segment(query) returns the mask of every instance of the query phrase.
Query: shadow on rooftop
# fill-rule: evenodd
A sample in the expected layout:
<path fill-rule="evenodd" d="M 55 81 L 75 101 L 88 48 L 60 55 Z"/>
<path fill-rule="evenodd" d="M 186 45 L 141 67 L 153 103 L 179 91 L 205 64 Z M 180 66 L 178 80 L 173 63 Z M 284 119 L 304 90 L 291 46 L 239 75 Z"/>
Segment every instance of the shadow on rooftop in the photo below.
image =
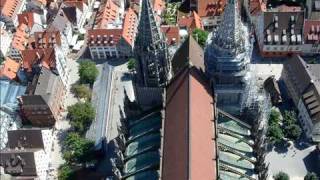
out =
<path fill-rule="evenodd" d="M 319 178 L 320 176 L 320 164 L 317 163 L 318 159 L 317 157 L 317 153 L 315 149 L 314 151 L 307 155 L 303 160 L 303 161 L 308 172 L 312 172 L 316 173 Z"/>

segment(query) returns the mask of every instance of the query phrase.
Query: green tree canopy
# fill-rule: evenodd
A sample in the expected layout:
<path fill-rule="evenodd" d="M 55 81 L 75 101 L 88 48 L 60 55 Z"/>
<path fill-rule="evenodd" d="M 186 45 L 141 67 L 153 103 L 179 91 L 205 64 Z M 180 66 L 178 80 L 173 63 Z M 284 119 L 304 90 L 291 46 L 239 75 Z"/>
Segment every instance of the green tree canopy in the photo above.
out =
<path fill-rule="evenodd" d="M 319 180 L 319 179 L 315 173 L 313 172 L 308 172 L 306 176 L 305 175 L 304 180 Z"/>
<path fill-rule="evenodd" d="M 136 64 L 136 60 L 133 58 L 129 58 L 127 65 L 128 70 L 132 72 L 133 71 L 134 71 Z"/>
<path fill-rule="evenodd" d="M 68 117 L 70 118 L 71 122 L 71 126 L 74 127 L 75 130 L 82 134 L 84 134 L 91 124 L 92 121 L 95 117 L 95 110 L 89 102 L 79 102 L 69 107 L 68 108 Z"/>
<path fill-rule="evenodd" d="M 79 72 L 80 80 L 81 83 L 87 83 L 92 85 L 96 79 L 99 73 L 94 62 L 88 60 L 80 62 Z"/>
<path fill-rule="evenodd" d="M 204 47 L 209 33 L 206 31 L 202 30 L 198 28 L 197 28 L 193 30 L 192 35 L 195 40 L 197 40 L 197 41 L 199 44 L 200 45 L 203 47 Z"/>
<path fill-rule="evenodd" d="M 58 179 L 61 180 L 73 180 L 74 178 L 74 173 L 72 169 L 69 164 L 65 163 L 66 164 L 61 165 L 58 170 Z"/>
<path fill-rule="evenodd" d="M 269 125 L 273 125 L 277 124 L 278 125 L 280 121 L 280 112 L 274 109 L 272 109 L 269 117 L 268 123 Z"/>
<path fill-rule="evenodd" d="M 284 130 L 287 138 L 288 137 L 289 139 L 296 140 L 300 137 L 300 136 L 302 132 L 301 128 L 296 124 L 292 124 L 290 125 L 285 127 Z"/>
<path fill-rule="evenodd" d="M 75 133 L 70 133 L 66 138 L 64 145 L 65 151 L 63 155 L 64 159 L 71 164 L 75 163 L 76 164 L 80 164 L 89 162 L 93 160 L 94 158 L 94 142 L 93 142 L 81 137 L 79 134 Z"/>
<path fill-rule="evenodd" d="M 279 125 L 272 125 L 270 126 L 269 126 L 268 130 L 267 135 L 270 139 L 272 141 L 276 143 L 278 143 L 284 138 L 284 134 L 283 134 L 282 130 Z"/>
<path fill-rule="evenodd" d="M 87 100 L 90 100 L 91 98 L 91 91 L 89 87 L 83 84 L 74 84 L 76 85 L 72 86 L 72 91 L 75 95 L 75 96 L 79 98 L 83 98 Z"/>
<path fill-rule="evenodd" d="M 278 173 L 272 177 L 276 180 L 289 180 L 290 179 L 288 175 L 289 174 L 287 174 L 283 172 L 280 172 Z"/>
<path fill-rule="evenodd" d="M 285 111 L 283 117 L 283 122 L 285 126 L 289 126 L 296 123 L 297 122 L 296 113 L 293 111 Z"/>

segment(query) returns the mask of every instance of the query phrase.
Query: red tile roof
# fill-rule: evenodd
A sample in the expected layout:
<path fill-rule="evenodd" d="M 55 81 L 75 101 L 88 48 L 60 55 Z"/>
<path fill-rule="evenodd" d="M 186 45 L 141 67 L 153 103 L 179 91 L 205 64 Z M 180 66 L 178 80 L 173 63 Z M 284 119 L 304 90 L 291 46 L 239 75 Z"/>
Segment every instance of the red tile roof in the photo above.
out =
<path fill-rule="evenodd" d="M 0 70 L 0 77 L 6 77 L 11 80 L 15 79 L 17 76 L 17 72 L 19 71 L 20 65 L 19 63 L 7 57 L 2 68 Z"/>
<path fill-rule="evenodd" d="M 204 29 L 200 16 L 194 11 L 193 11 L 190 16 L 186 17 L 184 16 L 179 19 L 178 22 L 179 27 L 186 27 L 189 31 L 193 31 L 196 28 L 200 29 Z"/>
<path fill-rule="evenodd" d="M 165 34 L 167 42 L 167 44 L 171 45 L 176 44 L 178 44 L 180 41 L 179 28 L 178 26 L 162 25 L 161 27 L 161 31 Z"/>
<path fill-rule="evenodd" d="M 55 53 L 53 48 L 48 48 L 46 49 L 38 49 L 26 50 L 22 51 L 22 67 L 28 72 L 32 72 L 32 68 L 34 64 L 40 64 L 48 69 L 55 68 L 56 66 Z"/>
<path fill-rule="evenodd" d="M 216 168 L 216 162 L 215 129 L 213 122 L 214 116 L 214 104 L 210 89 L 205 81 L 203 80 L 202 75 L 196 68 L 192 68 L 187 67 L 174 78 L 167 88 L 166 95 L 166 100 L 163 143 L 162 168 L 161 177 L 166 180 L 189 179 L 210 179 L 214 180 L 217 179 Z"/>
<path fill-rule="evenodd" d="M 89 41 L 88 39 L 89 46 L 114 46 L 118 43 L 121 38 L 122 34 L 122 29 L 91 29 L 93 30 L 88 30 L 88 35 Z"/>
<path fill-rule="evenodd" d="M 138 22 L 137 16 L 133 9 L 129 8 L 125 16 L 123 26 L 123 30 L 122 35 L 125 40 L 131 45 L 134 43 L 135 34 L 137 30 L 137 20 Z"/>
<path fill-rule="evenodd" d="M 304 37 L 305 43 L 309 43 L 314 44 L 318 42 L 319 44 L 320 42 L 320 20 L 305 20 L 304 27 Z"/>
<path fill-rule="evenodd" d="M 30 30 L 26 24 L 20 24 L 17 29 L 15 34 L 14 35 L 12 43 L 12 47 L 17 49 L 21 51 L 26 49 L 27 43 L 28 45 L 29 32 Z"/>
<path fill-rule="evenodd" d="M 204 17 L 216 15 L 220 15 L 223 11 L 226 4 L 226 0 L 197 0 L 197 11 L 200 17 Z"/>
<path fill-rule="evenodd" d="M 37 49 L 40 48 L 49 48 L 54 46 L 55 45 L 61 46 L 61 36 L 59 31 L 49 31 L 51 32 L 46 31 L 44 32 L 36 32 L 34 33 L 35 41 L 35 46 Z"/>
<path fill-rule="evenodd" d="M 14 14 L 16 10 L 19 6 L 21 6 L 22 1 L 20 0 L 1 0 L 0 6 L 1 14 L 3 15 L 11 18 Z"/>
<path fill-rule="evenodd" d="M 165 1 L 161 0 L 153 0 L 153 10 L 157 13 L 161 14 L 162 12 L 165 8 Z"/>
<path fill-rule="evenodd" d="M 23 24 L 27 25 L 30 29 L 33 27 L 34 23 L 34 13 L 32 12 L 23 12 L 25 13 L 18 14 L 18 20 L 19 24 Z"/>
<path fill-rule="evenodd" d="M 107 0 L 106 4 L 105 4 L 104 8 L 102 8 L 103 11 L 98 13 L 97 16 L 96 21 L 95 23 L 101 28 L 106 28 L 108 24 L 114 22 L 116 20 L 119 9 L 119 7 L 111 0 Z"/>

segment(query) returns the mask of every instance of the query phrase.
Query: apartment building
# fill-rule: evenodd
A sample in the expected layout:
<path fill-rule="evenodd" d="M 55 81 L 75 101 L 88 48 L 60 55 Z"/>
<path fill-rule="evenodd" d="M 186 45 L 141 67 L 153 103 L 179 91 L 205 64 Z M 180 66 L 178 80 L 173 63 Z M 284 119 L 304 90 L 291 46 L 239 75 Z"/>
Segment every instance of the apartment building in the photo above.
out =
<path fill-rule="evenodd" d="M 20 14 L 25 8 L 26 4 L 26 0 L 1 0 L 0 8 L 1 7 L 0 21 L 5 22 L 7 27 L 11 30 L 15 29 L 19 24 L 18 23 L 18 14 Z"/>
<path fill-rule="evenodd" d="M 25 122 L 30 122 L 33 126 L 40 127 L 52 127 L 59 118 L 62 110 L 63 110 L 63 99 L 65 98 L 66 90 L 59 75 L 53 71 L 52 71 L 45 67 L 42 67 L 39 74 L 34 76 L 33 82 L 28 85 L 26 94 L 19 99 L 21 116 Z"/>
<path fill-rule="evenodd" d="M 295 56 L 288 60 L 284 65 L 284 69 L 282 73 L 281 78 L 285 83 L 288 93 L 293 101 L 299 112 L 298 117 L 307 136 L 307 137 L 316 142 L 320 142 L 320 72 L 320 64 L 308 64 L 299 56 Z"/>

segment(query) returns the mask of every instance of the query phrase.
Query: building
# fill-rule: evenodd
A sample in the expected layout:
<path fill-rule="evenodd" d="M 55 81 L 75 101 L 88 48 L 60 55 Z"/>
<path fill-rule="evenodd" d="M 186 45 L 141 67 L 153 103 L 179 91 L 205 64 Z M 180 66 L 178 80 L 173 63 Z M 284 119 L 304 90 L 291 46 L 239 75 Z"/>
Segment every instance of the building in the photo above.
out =
<path fill-rule="evenodd" d="M 188 1 L 184 0 L 183 2 L 188 4 L 187 6 L 190 11 L 196 11 L 199 16 L 201 17 L 202 21 L 204 27 L 209 29 L 217 25 L 220 21 L 220 16 L 221 16 L 223 12 L 227 1 L 225 0 L 192 0 Z"/>
<path fill-rule="evenodd" d="M 302 50 L 303 54 L 320 54 L 320 18 L 317 20 L 309 20 L 307 18 L 304 22 L 303 33 L 303 45 Z M 319 14 L 320 16 L 320 13 Z"/>
<path fill-rule="evenodd" d="M 89 12 L 89 8 L 87 4 L 83 1 L 69 0 L 65 1 L 63 3 L 62 11 L 63 9 L 64 13 L 72 24 L 73 28 L 73 31 L 78 31 L 82 30 L 83 27 L 86 21 L 87 17 L 87 13 Z"/>
<path fill-rule="evenodd" d="M 88 30 L 88 45 L 92 59 L 107 59 L 116 57 L 117 58 L 122 57 L 127 58 L 133 55 L 134 41 L 136 36 L 137 30 L 137 16 L 135 12 L 130 8 L 126 12 L 122 27 L 119 29 L 116 28 L 106 29 L 105 28 Z"/>
<path fill-rule="evenodd" d="M 214 105 L 215 103 L 212 97 L 210 86 L 204 84 L 203 74 L 199 73 L 195 68 L 186 66 L 186 68 L 182 69 L 171 81 L 166 90 L 165 115 L 165 119 L 163 125 L 162 148 L 161 153 L 161 172 L 160 179 L 170 180 L 179 179 L 217 179 L 217 157 L 214 121 Z"/>
<path fill-rule="evenodd" d="M 73 30 L 73 26 L 72 22 L 74 21 L 70 20 L 69 14 L 68 16 L 63 8 L 67 6 L 63 4 L 62 4 L 59 9 L 56 16 L 55 15 L 53 19 L 48 25 L 47 31 L 50 32 L 52 31 L 55 32 L 57 31 L 60 32 L 61 38 L 65 42 L 67 43 L 69 47 L 72 47 L 74 45 L 73 38 L 74 35 Z"/>
<path fill-rule="evenodd" d="M 294 54 L 299 54 L 302 52 L 303 36 L 304 11 L 299 7 L 294 7 L 294 8 L 283 5 L 273 10 L 269 10 L 261 14 L 258 18 L 258 23 L 255 30 L 256 36 L 260 51 L 260 54 L 264 57 L 283 57 Z"/>
<path fill-rule="evenodd" d="M 101 7 L 97 15 L 97 17 L 95 21 L 95 28 L 108 29 L 112 29 L 121 28 L 123 21 L 122 23 L 124 13 L 124 9 L 121 9 L 114 1 L 110 0 L 106 0 L 105 3 L 100 5 Z"/>
<path fill-rule="evenodd" d="M 19 14 L 25 9 L 26 1 L 27 0 L 2 0 L 0 6 L 1 13 L 0 18 L 1 21 L 5 22 L 7 27 L 11 30 L 16 29 L 14 28 L 18 26 L 18 14 Z"/>
<path fill-rule="evenodd" d="M 293 101 L 299 112 L 298 117 L 305 132 L 308 138 L 309 138 L 316 142 L 320 142 L 320 72 L 320 64 L 308 64 L 299 56 L 295 56 L 284 64 L 284 68 L 281 77 L 285 84 L 289 95 Z"/>
<path fill-rule="evenodd" d="M 17 74 L 20 68 L 20 64 L 17 62 L 7 57 L 5 60 L 5 61 L 2 67 L 0 67 L 0 79 L 17 80 L 18 80 L 17 78 Z"/>
<path fill-rule="evenodd" d="M 161 28 L 161 32 L 165 35 L 167 44 L 169 46 L 178 46 L 180 43 L 180 36 L 179 32 L 180 30 L 178 26 L 168 25 L 162 25 Z"/>
<path fill-rule="evenodd" d="M 190 33 L 195 29 L 199 29 L 204 30 L 204 27 L 201 19 L 199 15 L 194 11 L 188 16 L 186 16 L 178 17 L 178 22 L 177 22 L 180 29 L 185 30 L 189 33 Z"/>
<path fill-rule="evenodd" d="M 19 25 L 22 24 L 23 24 L 27 25 L 30 31 L 30 35 L 32 35 L 36 32 L 43 31 L 46 27 L 46 19 L 45 14 L 43 14 L 32 12 L 24 12 L 20 14 L 18 14 L 18 19 Z"/>
<path fill-rule="evenodd" d="M 136 36 L 134 51 L 134 55 L 136 59 L 136 71 L 135 92 L 138 103 L 142 106 L 147 107 L 152 104 L 161 104 L 161 95 L 164 87 L 167 82 L 170 78 L 170 66 L 167 46 L 163 35 L 160 30 L 159 23 L 158 25 L 155 16 L 154 11 L 149 0 L 142 0 L 139 16 L 139 21 L 137 37 Z"/>
<path fill-rule="evenodd" d="M 26 49 L 27 49 L 29 45 L 30 29 L 27 24 L 20 24 L 17 29 L 13 37 L 9 54 L 10 58 L 11 58 L 15 60 L 21 60 L 21 52 Z"/>
<path fill-rule="evenodd" d="M 9 30 L 7 30 L 5 23 L 0 21 L 0 52 L 1 50 L 0 55 L 0 57 L 6 57 L 10 49 L 11 44 L 13 35 Z"/>
<path fill-rule="evenodd" d="M 113 167 L 113 171 L 116 177 L 120 179 L 158 179 L 159 176 L 158 173 L 160 161 L 160 156 L 161 132 L 162 118 L 161 110 L 155 108 L 153 111 L 141 113 L 135 117 L 128 117 L 122 121 L 120 128 L 120 135 L 116 137 L 115 141 L 116 153 L 116 158 L 111 158 L 111 162 Z"/>
<path fill-rule="evenodd" d="M 35 75 L 31 84 L 28 85 L 27 93 L 19 99 L 21 116 L 25 122 L 30 122 L 33 126 L 42 127 L 52 127 L 59 118 L 63 108 L 63 99 L 65 98 L 66 90 L 63 83 L 61 79 L 57 73 L 51 71 L 45 67 L 41 68 L 39 74 Z"/>
<path fill-rule="evenodd" d="M 19 105 L 18 104 L 18 98 L 24 94 L 26 90 L 26 86 L 23 86 L 16 83 L 12 81 L 6 80 L 0 80 L 1 91 L 0 96 L 1 94 L 0 101 L 0 140 L 1 138 L 0 149 L 1 149 L 5 148 L 8 140 L 7 131 L 12 130 L 16 130 L 16 129 L 21 127 L 21 120 L 18 114 Z"/>
<path fill-rule="evenodd" d="M 0 151 L 0 166 L 4 168 L 4 172 L 11 175 L 15 178 L 20 179 L 38 179 L 43 180 L 48 178 L 47 176 L 49 165 L 50 159 L 50 155 L 52 143 L 52 131 L 48 129 L 35 129 L 21 129 L 8 132 L 8 147 L 5 149 Z"/>
<path fill-rule="evenodd" d="M 42 66 L 53 71 L 59 75 L 65 88 L 69 87 L 68 86 L 69 73 L 66 64 L 66 58 L 63 53 L 61 49 L 57 46 L 54 46 L 54 48 L 35 49 L 31 49 L 22 51 L 22 69 L 25 74 L 30 81 L 33 79 L 34 75 L 39 73 Z"/>
<path fill-rule="evenodd" d="M 209 40 L 206 49 L 205 60 L 206 72 L 214 84 L 214 89 L 218 96 L 218 104 L 222 106 L 234 106 L 239 108 L 240 106 L 247 82 L 246 78 L 248 74 L 247 68 L 250 61 L 252 50 L 252 44 L 247 27 L 241 22 L 238 1 L 229 0 L 224 12 L 223 20 L 217 30 L 212 33 L 211 38 L 209 35 Z"/>

